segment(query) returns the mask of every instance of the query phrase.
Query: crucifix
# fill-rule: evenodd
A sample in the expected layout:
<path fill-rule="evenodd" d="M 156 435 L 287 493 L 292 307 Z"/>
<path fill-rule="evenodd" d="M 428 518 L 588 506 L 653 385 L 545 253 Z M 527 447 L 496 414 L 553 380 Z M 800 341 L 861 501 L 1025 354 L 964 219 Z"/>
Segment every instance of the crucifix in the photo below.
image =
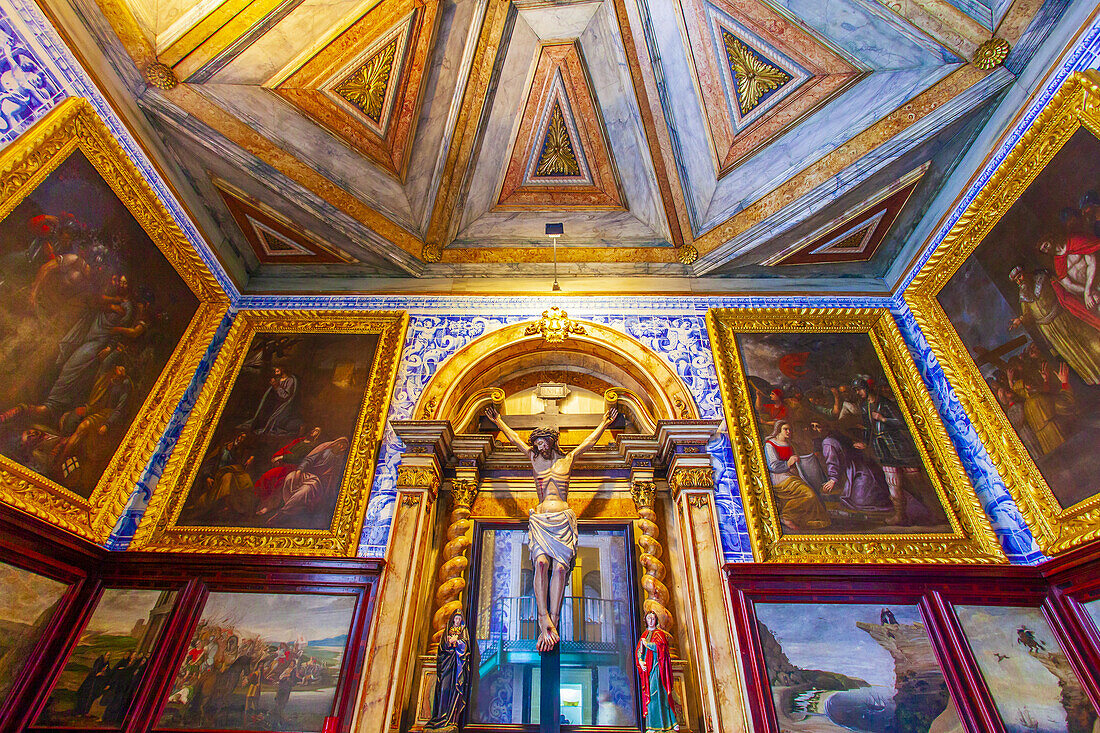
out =
<path fill-rule="evenodd" d="M 561 453 L 557 440 L 563 416 L 558 411 L 556 401 L 568 396 L 566 385 L 539 385 L 535 394 L 547 394 L 549 414 L 526 416 L 522 419 L 502 417 L 494 407 L 487 408 L 485 414 L 507 438 L 530 459 L 539 499 L 538 507 L 529 511 L 527 540 L 534 569 L 533 584 L 540 632 L 535 645 L 541 656 L 540 732 L 557 733 L 560 729 L 560 656 L 558 627 L 566 583 L 575 561 L 578 533 L 577 516 L 568 503 L 568 486 L 574 460 L 595 444 L 606 429 L 618 416 L 617 409 L 608 410 L 590 433 L 568 454 Z M 536 422 L 531 418 L 543 418 L 531 429 L 530 445 L 516 432 L 516 428 L 525 429 L 528 422 Z M 591 416 L 573 416 L 588 421 Z"/>

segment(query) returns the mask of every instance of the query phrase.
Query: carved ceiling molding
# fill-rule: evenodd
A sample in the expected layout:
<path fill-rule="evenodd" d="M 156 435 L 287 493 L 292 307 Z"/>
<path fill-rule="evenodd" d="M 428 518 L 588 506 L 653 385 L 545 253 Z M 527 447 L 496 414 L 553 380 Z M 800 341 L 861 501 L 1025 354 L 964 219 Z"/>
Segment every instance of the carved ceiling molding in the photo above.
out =
<path fill-rule="evenodd" d="M 785 265 L 863 261 L 870 260 L 907 203 L 930 164 L 925 163 L 858 206 L 801 239 L 761 264 L 766 265 Z"/>
<path fill-rule="evenodd" d="M 336 38 L 295 68 L 284 71 L 265 84 L 316 122 L 400 180 L 404 180 L 416 123 L 419 117 L 421 96 L 434 37 L 439 5 L 437 0 L 383 0 Z"/>
<path fill-rule="evenodd" d="M 323 264 L 355 262 L 355 260 L 338 249 L 313 237 L 273 210 L 248 196 L 232 185 L 212 175 L 211 180 L 233 220 L 261 264 L 297 264 L 310 263 Z"/>
<path fill-rule="evenodd" d="M 692 51 L 694 73 L 708 121 L 719 178 L 732 170 L 735 165 L 851 86 L 867 73 L 816 35 L 757 0 L 689 0 L 683 4 L 685 22 Z"/>
<path fill-rule="evenodd" d="M 510 158 L 506 167 L 497 202 L 497 209 L 541 210 L 548 208 L 625 208 L 604 128 L 578 42 L 544 44 L 539 47 L 537 61 Z"/>

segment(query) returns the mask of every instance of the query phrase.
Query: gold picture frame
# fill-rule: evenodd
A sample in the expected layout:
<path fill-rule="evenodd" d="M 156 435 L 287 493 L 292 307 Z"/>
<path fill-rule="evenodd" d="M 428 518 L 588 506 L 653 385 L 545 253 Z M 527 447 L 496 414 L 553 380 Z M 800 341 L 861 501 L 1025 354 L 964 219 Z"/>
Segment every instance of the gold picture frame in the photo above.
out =
<path fill-rule="evenodd" d="M 408 322 L 406 311 L 284 311 L 248 310 L 239 312 L 163 474 L 132 544 L 134 549 L 186 552 L 261 553 L 293 555 L 353 556 L 365 514 Z M 358 412 L 332 522 L 327 529 L 179 526 L 178 519 L 227 402 L 244 363 L 254 336 L 260 333 L 307 334 L 377 334 L 379 338 Z"/>
<path fill-rule="evenodd" d="M 969 481 L 893 319 L 886 309 L 744 309 L 710 309 L 706 318 L 750 536 L 756 561 L 770 562 L 891 563 L 1005 563 L 1005 556 Z M 815 534 L 783 532 L 768 473 L 762 437 L 757 423 L 740 352 L 735 337 L 739 333 L 854 333 L 867 335 L 911 433 L 922 462 L 952 530 L 944 533 Z"/>
<path fill-rule="evenodd" d="M 1074 72 L 1029 127 L 915 277 L 903 295 L 989 455 L 1032 532 L 1040 549 L 1050 556 L 1100 537 L 1100 494 L 1063 509 L 974 362 L 936 297 L 1073 134 L 1083 128 L 1100 139 L 1100 72 Z"/>
<path fill-rule="evenodd" d="M 84 497 L 6 456 L 0 456 L 0 501 L 98 544 L 107 541 L 127 502 L 229 306 L 229 300 L 159 198 L 87 100 L 69 97 L 0 153 L 0 221 L 5 218 L 76 151 L 81 152 L 200 302 L 191 320 L 88 498 Z"/>

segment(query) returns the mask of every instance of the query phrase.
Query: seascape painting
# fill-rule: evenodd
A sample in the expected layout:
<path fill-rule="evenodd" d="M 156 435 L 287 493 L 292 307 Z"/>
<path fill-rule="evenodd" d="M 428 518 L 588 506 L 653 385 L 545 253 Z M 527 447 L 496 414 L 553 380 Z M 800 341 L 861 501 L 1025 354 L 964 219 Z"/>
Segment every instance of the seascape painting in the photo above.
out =
<path fill-rule="evenodd" d="M 75 151 L 0 222 L 0 429 L 0 453 L 88 499 L 195 314 L 199 302 L 125 206 L 80 151 Z"/>
<path fill-rule="evenodd" d="M 783 534 L 937 533 L 951 531 L 948 520 L 922 460 L 902 410 L 890 388 L 868 333 L 739 333 L 736 337 Z"/>
<path fill-rule="evenodd" d="M 278 594 L 211 592 L 172 686 L 157 727 L 193 729 L 321 731 L 325 717 L 331 714 L 357 597 L 350 595 Z"/>
<path fill-rule="evenodd" d="M 67 585 L 16 567 L 0 563 L 0 587 L 3 591 L 0 595 L 0 704 L 2 704 L 17 676 L 44 632 L 53 616 L 57 606 L 68 589 Z"/>
<path fill-rule="evenodd" d="M 784 733 L 964 733 L 962 727 L 916 605 L 756 603 L 754 607 L 779 730 Z"/>
<path fill-rule="evenodd" d="M 938 294 L 938 301 L 1063 510 L 1100 493 L 1100 462 L 1093 460 L 1092 449 L 1100 439 L 1100 279 L 1094 278 L 1100 251 L 1100 141 L 1082 127 L 1069 139 Z"/>
<path fill-rule="evenodd" d="M 1098 724 L 1096 712 L 1053 635 L 1040 609 L 1022 607 L 958 606 L 955 611 L 976 661 L 1008 733 L 1094 733 Z"/>
<path fill-rule="evenodd" d="M 90 728 L 120 728 L 143 679 L 146 667 L 171 613 L 176 595 L 175 591 L 109 588 L 104 590 L 94 612 L 58 679 L 43 710 L 36 719 L 38 725 Z"/>
<path fill-rule="evenodd" d="M 309 529 L 329 528 L 340 494 L 350 448 L 369 381 L 378 340 L 377 334 L 257 333 L 251 343 L 179 515 L 178 526 L 218 526 Z"/>

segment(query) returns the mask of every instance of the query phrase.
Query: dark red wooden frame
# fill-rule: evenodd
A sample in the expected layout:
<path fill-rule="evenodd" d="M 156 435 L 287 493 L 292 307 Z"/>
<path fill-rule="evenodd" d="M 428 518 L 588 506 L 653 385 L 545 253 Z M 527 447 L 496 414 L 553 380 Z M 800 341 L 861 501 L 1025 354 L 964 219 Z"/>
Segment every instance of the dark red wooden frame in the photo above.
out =
<path fill-rule="evenodd" d="M 350 731 L 359 679 L 365 659 L 367 633 L 383 562 L 377 560 L 127 552 L 114 554 L 20 513 L 0 508 L 0 560 L 70 585 L 25 667 L 19 672 L 0 712 L 0 731 L 85 731 L 89 728 L 37 727 L 33 725 L 91 614 L 104 587 L 177 589 L 178 595 L 122 728 L 96 729 L 143 733 L 153 729 L 209 591 L 219 591 L 348 594 L 357 598 L 333 707 L 339 733 Z"/>
<path fill-rule="evenodd" d="M 953 609 L 954 605 L 1011 605 L 1041 608 L 1057 639 L 1095 707 L 1100 710 L 1100 634 L 1080 604 L 1100 597 L 1100 541 L 1035 567 L 1011 566 L 904 566 L 752 564 L 728 564 L 726 568 L 734 626 L 738 639 L 750 713 L 755 731 L 778 733 L 770 687 L 756 625 L 755 602 L 804 603 L 823 602 L 844 603 L 907 604 L 919 607 L 951 695 L 965 728 L 972 733 L 1004 733 L 1005 729 Z"/>

